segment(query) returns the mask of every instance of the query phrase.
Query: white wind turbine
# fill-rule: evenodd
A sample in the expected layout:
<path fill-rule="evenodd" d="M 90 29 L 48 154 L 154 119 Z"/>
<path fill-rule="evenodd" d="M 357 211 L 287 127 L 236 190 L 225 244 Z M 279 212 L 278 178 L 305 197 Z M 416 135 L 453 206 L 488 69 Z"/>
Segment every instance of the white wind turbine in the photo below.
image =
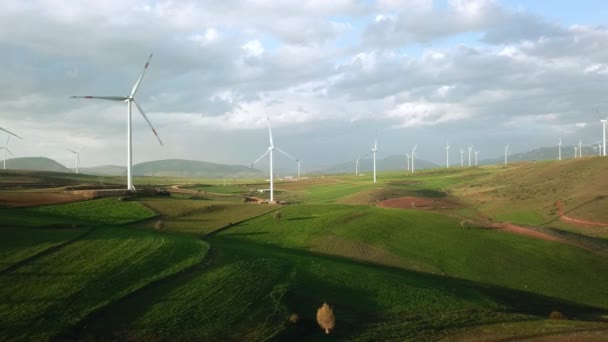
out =
<path fill-rule="evenodd" d="M 558 160 L 562 160 L 561 151 L 562 141 L 560 137 L 558 147 Z"/>
<path fill-rule="evenodd" d="M 468 146 L 468 165 L 470 168 L 471 164 L 471 155 L 473 146 L 472 144 L 469 148 Z"/>
<path fill-rule="evenodd" d="M 578 158 L 577 157 L 578 148 L 575 146 L 574 147 L 574 159 Z"/>
<path fill-rule="evenodd" d="M 264 154 L 251 164 L 251 168 L 256 164 L 268 154 L 269 154 L 270 174 L 269 182 L 270 184 L 270 198 L 269 202 L 274 204 L 274 181 L 273 158 L 273 151 L 276 150 L 281 153 L 290 158 L 297 161 L 297 159 L 280 149 L 274 146 L 272 134 L 269 117 L 267 117 L 269 137 L 269 141 L 270 145 Z"/>
<path fill-rule="evenodd" d="M 504 157 L 504 164 L 507 165 L 508 163 L 508 151 L 509 145 L 507 144 L 505 148 Z"/>
<path fill-rule="evenodd" d="M 78 174 L 79 172 L 80 154 L 80 153 L 83 149 L 78 150 L 80 151 L 76 151 L 69 149 L 66 150 L 76 155 L 75 156 L 75 173 Z"/>
<path fill-rule="evenodd" d="M 578 147 L 579 154 L 579 158 L 582 157 L 582 141 L 579 137 L 579 149 Z"/>
<path fill-rule="evenodd" d="M 417 146 L 417 143 L 413 148 L 411 152 L 411 172 L 414 173 L 415 171 L 414 163 L 415 159 L 415 155 Z"/>
<path fill-rule="evenodd" d="M 11 156 L 13 155 L 11 151 L 8 149 L 8 145 L 10 140 L 11 135 L 12 135 L 20 139 L 22 139 L 21 137 L 1 127 L 0 126 L 0 130 L 5 132 L 9 134 L 8 136 L 5 145 L 0 149 L 3 149 L 3 169 L 6 169 L 6 153 L 8 152 Z"/>
<path fill-rule="evenodd" d="M 134 98 L 140 86 L 142 80 L 149 65 L 152 55 L 151 53 L 145 64 L 143 72 L 132 88 L 130 95 L 126 96 L 71 96 L 71 98 L 99 99 L 104 100 L 126 102 L 127 104 L 127 190 L 134 190 L 132 179 L 132 131 L 132 104 L 134 104 L 149 126 L 152 130 L 159 142 L 161 146 L 163 145 L 155 129 L 146 115 L 144 111 L 136 101 Z"/>
<path fill-rule="evenodd" d="M 378 151 L 377 144 L 377 137 L 376 137 L 374 142 L 374 146 L 371 150 L 371 151 L 373 154 L 373 181 L 375 184 L 377 179 L 376 176 L 376 152 Z"/>
<path fill-rule="evenodd" d="M 407 159 L 407 171 L 410 171 L 411 170 L 410 165 L 410 159 L 411 157 L 409 153 L 406 153 Z"/>
<path fill-rule="evenodd" d="M 475 166 L 478 166 L 478 155 L 479 151 L 475 151 Z"/>
<path fill-rule="evenodd" d="M 464 165 L 464 151 L 461 147 L 460 149 L 460 155 L 461 155 L 460 159 L 461 163 L 460 162 L 462 168 Z"/>
<path fill-rule="evenodd" d="M 602 130 L 603 136 L 602 151 L 601 155 L 604 156 L 606 156 L 606 131 L 608 122 L 608 118 L 604 119 L 602 119 L 600 120 L 602 124 L 603 128 Z"/>
<path fill-rule="evenodd" d="M 446 168 L 449 168 L 449 150 L 450 148 L 449 143 L 446 142 Z"/>
<path fill-rule="evenodd" d="M 299 160 L 296 160 L 297 164 L 297 180 L 300 180 L 300 176 L 301 162 L 303 161 Z"/>

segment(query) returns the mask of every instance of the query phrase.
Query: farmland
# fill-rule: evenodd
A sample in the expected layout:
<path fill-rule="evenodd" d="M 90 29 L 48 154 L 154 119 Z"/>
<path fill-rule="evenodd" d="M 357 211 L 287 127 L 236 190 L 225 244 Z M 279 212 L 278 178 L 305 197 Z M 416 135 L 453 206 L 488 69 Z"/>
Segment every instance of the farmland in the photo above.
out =
<path fill-rule="evenodd" d="M 605 339 L 608 335 L 608 261 L 608 228 L 576 224 L 561 220 L 554 204 L 560 199 L 568 216 L 596 222 L 608 221 L 602 206 L 608 193 L 607 163 L 597 157 L 559 163 L 547 162 L 473 168 L 433 169 L 411 174 L 393 172 L 380 174 L 377 185 L 364 177 L 345 175 L 318 177 L 295 182 L 277 182 L 277 198 L 293 203 L 286 205 L 245 203 L 244 196 L 265 185 L 259 181 L 245 180 L 225 185 L 219 180 L 151 179 L 151 186 L 165 185 L 171 196 L 136 195 L 120 200 L 116 197 L 70 201 L 27 206 L 0 208 L 0 338 L 14 340 L 87 339 L 176 340 L 216 339 L 229 340 L 318 340 L 325 335 L 315 322 L 315 311 L 324 301 L 334 307 L 337 324 L 330 338 L 359 340 L 448 339 L 486 340 L 555 336 Z M 30 173 L 26 176 L 46 185 L 45 174 Z M 553 311 L 569 320 L 559 322 L 548 317 Z M 54 191 L 39 184 L 35 191 Z"/>

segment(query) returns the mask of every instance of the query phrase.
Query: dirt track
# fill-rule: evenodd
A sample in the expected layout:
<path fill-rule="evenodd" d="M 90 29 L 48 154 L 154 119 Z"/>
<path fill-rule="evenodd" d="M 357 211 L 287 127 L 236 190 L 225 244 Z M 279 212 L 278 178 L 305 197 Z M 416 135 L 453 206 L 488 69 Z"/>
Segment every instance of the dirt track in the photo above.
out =
<path fill-rule="evenodd" d="M 595 226 L 608 227 L 608 223 L 590 221 L 573 218 L 565 215 L 564 214 L 562 202 L 558 200 L 556 203 L 560 220 L 570 223 L 586 225 Z"/>

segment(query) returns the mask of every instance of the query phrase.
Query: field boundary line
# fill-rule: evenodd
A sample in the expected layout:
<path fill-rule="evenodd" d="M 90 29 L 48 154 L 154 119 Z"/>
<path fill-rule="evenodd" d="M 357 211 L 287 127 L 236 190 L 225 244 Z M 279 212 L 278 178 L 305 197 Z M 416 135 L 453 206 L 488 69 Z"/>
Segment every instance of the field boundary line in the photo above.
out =
<path fill-rule="evenodd" d="M 245 219 L 225 225 L 214 230 L 204 235 L 201 239 L 207 238 L 240 224 L 249 221 L 267 214 L 278 210 L 285 207 L 286 206 L 279 206 L 279 207 L 272 209 L 269 210 L 265 212 Z"/>

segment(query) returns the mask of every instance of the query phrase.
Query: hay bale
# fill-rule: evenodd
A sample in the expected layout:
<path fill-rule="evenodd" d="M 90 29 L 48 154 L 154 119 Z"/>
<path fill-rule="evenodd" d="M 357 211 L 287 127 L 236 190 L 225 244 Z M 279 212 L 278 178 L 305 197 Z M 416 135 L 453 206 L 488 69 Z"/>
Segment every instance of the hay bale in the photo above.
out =
<path fill-rule="evenodd" d="M 335 316 L 331 307 L 327 303 L 323 303 L 323 304 L 317 311 L 316 318 L 319 325 L 325 332 L 327 335 L 334 329 L 335 325 Z"/>
<path fill-rule="evenodd" d="M 553 311 L 549 314 L 549 318 L 551 319 L 558 320 L 564 320 L 568 318 L 562 313 L 558 311 Z"/>
<path fill-rule="evenodd" d="M 290 323 L 296 324 L 299 320 L 299 315 L 296 313 L 292 313 L 289 317 L 288 319 Z"/>

